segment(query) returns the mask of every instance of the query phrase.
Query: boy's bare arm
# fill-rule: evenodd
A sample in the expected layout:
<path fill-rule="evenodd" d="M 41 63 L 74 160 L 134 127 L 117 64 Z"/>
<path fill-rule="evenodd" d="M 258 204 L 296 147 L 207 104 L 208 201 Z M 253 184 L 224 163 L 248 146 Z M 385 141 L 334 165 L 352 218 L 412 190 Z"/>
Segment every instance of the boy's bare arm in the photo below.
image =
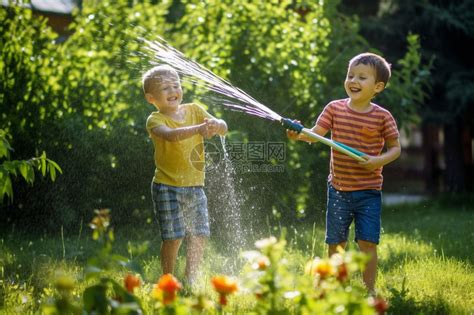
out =
<path fill-rule="evenodd" d="M 371 156 L 367 155 L 365 156 L 366 160 L 358 163 L 368 170 L 373 170 L 383 166 L 395 160 L 399 157 L 401 153 L 401 149 L 399 139 L 395 138 L 396 139 L 391 139 L 386 142 L 387 147 L 387 151 L 382 154 L 378 156 Z"/>
<path fill-rule="evenodd" d="M 202 123 L 202 124 L 183 127 L 177 128 L 169 128 L 168 126 L 162 125 L 152 128 L 151 130 L 153 134 L 166 140 L 172 142 L 180 141 L 191 137 L 195 135 L 205 133 L 206 123 Z"/>
<path fill-rule="evenodd" d="M 224 120 L 216 119 L 211 119 L 205 118 L 203 123 L 198 125 L 189 126 L 178 128 L 170 128 L 164 125 L 152 128 L 152 132 L 156 135 L 163 138 L 168 141 L 172 142 L 179 141 L 189 138 L 197 134 L 199 134 L 206 138 L 209 138 L 217 134 L 221 135 L 225 135 L 227 131 L 227 125 Z"/>

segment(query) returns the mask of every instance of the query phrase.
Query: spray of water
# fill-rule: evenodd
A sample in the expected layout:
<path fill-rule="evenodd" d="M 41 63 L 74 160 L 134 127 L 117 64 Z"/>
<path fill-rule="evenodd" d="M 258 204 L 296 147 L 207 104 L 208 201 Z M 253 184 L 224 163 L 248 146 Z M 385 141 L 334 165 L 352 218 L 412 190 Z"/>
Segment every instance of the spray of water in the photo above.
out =
<path fill-rule="evenodd" d="M 256 100 L 239 88 L 234 86 L 226 80 L 220 77 L 198 63 L 185 57 L 182 53 L 171 46 L 163 38 L 159 37 L 154 41 L 143 39 L 145 46 L 152 54 L 156 60 L 170 65 L 179 73 L 185 76 L 185 81 L 202 86 L 209 90 L 224 96 L 230 100 L 221 102 L 221 104 L 231 109 L 274 121 L 279 121 L 283 118 L 278 114 Z"/>

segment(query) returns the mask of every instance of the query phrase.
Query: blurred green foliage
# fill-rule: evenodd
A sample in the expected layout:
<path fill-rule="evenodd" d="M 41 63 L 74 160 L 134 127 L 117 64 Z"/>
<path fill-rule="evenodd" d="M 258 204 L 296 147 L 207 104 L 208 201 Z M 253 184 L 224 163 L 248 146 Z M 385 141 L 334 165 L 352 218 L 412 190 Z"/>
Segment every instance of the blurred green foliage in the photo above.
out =
<path fill-rule="evenodd" d="M 36 182 L 34 189 L 17 184 L 14 203 L 4 207 L 7 223 L 19 221 L 49 222 L 39 225 L 46 229 L 53 229 L 58 225 L 73 227 L 93 208 L 112 208 L 115 214 L 114 220 L 125 223 L 143 222 L 151 216 L 150 183 L 154 169 L 152 147 L 144 127 L 146 118 L 153 109 L 144 101 L 141 89 L 141 74 L 155 62 L 145 51 L 141 38 L 152 40 L 158 36 L 163 37 L 188 57 L 197 61 L 242 89 L 283 116 L 301 120 L 307 126 L 311 126 L 325 104 L 333 99 L 345 97 L 343 85 L 348 60 L 355 54 L 372 49 L 358 33 L 358 19 L 340 14 L 337 10 L 338 1 L 325 2 L 295 1 L 180 1 L 117 1 L 84 1 L 82 9 L 75 12 L 70 37 L 63 43 L 55 43 L 56 36 L 43 19 L 32 15 L 30 10 L 14 6 L 0 8 L 2 58 L 0 65 L 0 124 L 11 136 L 16 156 L 35 156 L 44 151 L 63 168 L 63 172 L 54 185 L 46 181 Z M 269 122 L 225 110 L 217 97 L 195 87 L 185 87 L 185 101 L 200 100 L 208 105 L 210 112 L 225 119 L 231 131 L 227 142 L 280 141 L 285 143 L 284 172 L 237 174 L 236 188 L 243 217 L 258 223 L 268 217 L 277 220 L 296 220 L 310 213 L 312 219 L 323 214 L 329 150 L 321 145 L 312 146 L 287 141 L 283 128 Z M 410 104 L 420 100 L 427 69 L 418 59 L 418 42 L 411 37 L 406 58 L 395 65 L 388 104 L 401 125 L 417 116 Z M 211 212 L 220 206 L 225 195 L 218 183 L 227 180 L 221 172 L 210 172 L 207 177 L 208 193 Z M 406 85 L 413 93 L 406 93 Z"/>
<path fill-rule="evenodd" d="M 13 198 L 12 176 L 14 177 L 21 176 L 28 184 L 33 185 L 35 178 L 35 169 L 39 170 L 44 178 L 48 174 L 51 180 L 55 181 L 58 172 L 62 172 L 61 168 L 53 161 L 47 158 L 44 150 L 40 157 L 34 157 L 27 160 L 10 160 L 10 151 L 14 151 L 7 140 L 7 136 L 4 131 L 0 128 L 0 159 L 2 163 L 0 165 L 0 201 L 3 202 L 5 197 L 8 197 L 11 202 Z"/>

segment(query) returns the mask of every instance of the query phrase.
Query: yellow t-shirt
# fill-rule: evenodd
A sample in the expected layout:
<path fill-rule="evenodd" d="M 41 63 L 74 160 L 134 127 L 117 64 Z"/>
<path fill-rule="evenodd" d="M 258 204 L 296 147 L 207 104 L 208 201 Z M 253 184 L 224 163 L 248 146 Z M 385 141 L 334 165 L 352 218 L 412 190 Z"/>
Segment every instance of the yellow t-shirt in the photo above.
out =
<path fill-rule="evenodd" d="M 198 134 L 183 140 L 174 142 L 168 141 L 152 133 L 152 128 L 162 125 L 166 125 L 170 128 L 177 128 L 200 124 L 204 121 L 204 118 L 215 118 L 195 103 L 180 104 L 185 110 L 185 117 L 183 121 L 177 121 L 158 112 L 151 113 L 146 122 L 146 128 L 153 143 L 154 147 L 154 157 L 156 169 L 153 182 L 179 187 L 202 186 L 204 185 L 205 174 L 204 170 L 205 164 L 203 137 Z"/>

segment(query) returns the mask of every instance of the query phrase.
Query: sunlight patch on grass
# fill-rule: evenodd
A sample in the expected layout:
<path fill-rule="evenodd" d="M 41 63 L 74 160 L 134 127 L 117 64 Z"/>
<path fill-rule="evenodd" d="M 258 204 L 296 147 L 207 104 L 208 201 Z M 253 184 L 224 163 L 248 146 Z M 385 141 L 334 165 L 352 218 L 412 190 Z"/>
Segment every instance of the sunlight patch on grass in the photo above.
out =
<path fill-rule="evenodd" d="M 415 304 L 426 304 L 427 300 L 435 302 L 433 312 L 442 312 L 448 308 L 451 313 L 468 313 L 474 311 L 474 294 L 472 289 L 474 286 L 474 275 L 471 266 L 464 262 L 451 258 L 444 258 L 440 256 L 436 256 L 407 261 L 404 265 L 399 268 L 395 268 L 385 273 L 386 286 L 392 288 L 392 292 L 401 292 L 405 289 L 401 285 L 405 282 L 406 289 L 405 303 L 412 300 Z"/>
<path fill-rule="evenodd" d="M 435 250 L 432 245 L 411 236 L 409 237 L 402 234 L 384 234 L 383 239 L 378 248 L 378 256 L 381 265 L 394 263 L 394 261 L 400 262 L 408 258 L 412 259 L 422 257 L 427 257 L 434 254 Z"/>

